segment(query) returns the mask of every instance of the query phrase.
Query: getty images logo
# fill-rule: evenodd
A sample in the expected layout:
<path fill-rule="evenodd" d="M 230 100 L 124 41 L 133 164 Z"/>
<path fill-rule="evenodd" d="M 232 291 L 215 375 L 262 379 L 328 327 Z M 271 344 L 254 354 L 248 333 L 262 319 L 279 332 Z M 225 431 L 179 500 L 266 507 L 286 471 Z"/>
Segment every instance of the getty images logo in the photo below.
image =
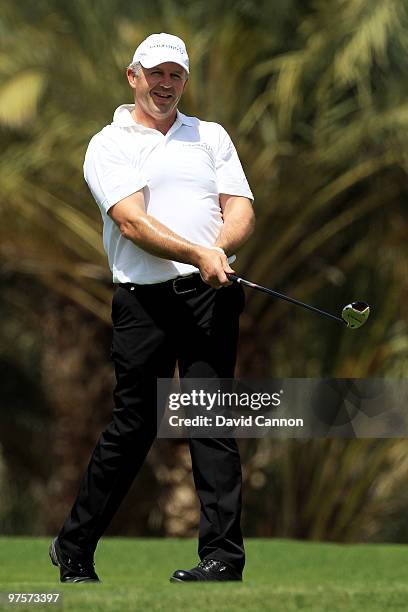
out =
<path fill-rule="evenodd" d="M 273 393 L 263 392 L 255 392 L 251 390 L 243 390 L 228 392 L 217 390 L 213 392 L 209 392 L 202 389 L 193 389 L 188 392 L 178 393 L 170 393 L 168 397 L 168 405 L 170 410 L 175 411 L 184 408 L 196 407 L 209 411 L 216 410 L 221 408 L 250 410 L 255 411 L 272 409 L 280 406 L 282 390 Z"/>

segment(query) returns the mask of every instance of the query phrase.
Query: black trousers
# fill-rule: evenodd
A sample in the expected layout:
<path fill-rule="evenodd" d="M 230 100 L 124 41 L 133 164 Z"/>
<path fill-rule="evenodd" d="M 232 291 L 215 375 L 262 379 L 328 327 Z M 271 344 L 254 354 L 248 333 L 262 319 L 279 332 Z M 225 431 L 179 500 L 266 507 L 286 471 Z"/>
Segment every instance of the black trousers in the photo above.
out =
<path fill-rule="evenodd" d="M 158 378 L 172 378 L 178 361 L 180 378 L 233 378 L 239 327 L 239 317 L 244 305 L 243 289 L 236 284 L 216 290 L 203 283 L 198 275 L 194 275 L 192 282 L 183 280 L 177 290 L 194 289 L 186 293 L 176 294 L 171 282 L 154 285 L 120 285 L 115 292 L 112 303 L 113 338 L 111 356 L 114 363 L 117 383 L 114 392 L 114 408 L 112 421 L 100 436 L 80 486 L 79 494 L 59 534 L 60 546 L 73 556 L 94 554 L 99 539 L 111 521 L 145 459 L 157 432 L 156 387 Z M 198 552 L 201 559 L 212 558 L 224 561 L 242 571 L 245 557 L 240 523 L 241 505 L 241 466 L 238 448 L 235 439 L 222 439 L 190 438 L 189 442 L 195 486 L 200 502 L 200 516 Z"/>

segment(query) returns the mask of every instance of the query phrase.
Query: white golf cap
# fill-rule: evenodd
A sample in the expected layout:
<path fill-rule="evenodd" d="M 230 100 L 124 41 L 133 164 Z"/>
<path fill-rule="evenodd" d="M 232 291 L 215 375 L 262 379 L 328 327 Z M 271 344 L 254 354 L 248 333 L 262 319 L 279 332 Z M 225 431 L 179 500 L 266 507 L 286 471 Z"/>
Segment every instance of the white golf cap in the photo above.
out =
<path fill-rule="evenodd" d="M 189 60 L 185 44 L 179 37 L 165 33 L 153 34 L 147 37 L 137 48 L 133 57 L 133 62 L 139 62 L 145 68 L 151 68 L 165 62 L 173 62 L 179 65 L 189 73 Z"/>

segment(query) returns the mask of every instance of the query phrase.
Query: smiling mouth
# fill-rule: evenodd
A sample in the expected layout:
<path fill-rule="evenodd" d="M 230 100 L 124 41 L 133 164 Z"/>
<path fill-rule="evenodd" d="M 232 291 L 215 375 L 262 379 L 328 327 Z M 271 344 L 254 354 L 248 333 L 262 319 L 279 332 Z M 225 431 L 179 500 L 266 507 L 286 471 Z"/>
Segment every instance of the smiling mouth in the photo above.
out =
<path fill-rule="evenodd" d="M 172 98 L 172 94 L 161 93 L 157 92 L 153 92 L 153 95 L 160 98 L 164 100 Z"/>

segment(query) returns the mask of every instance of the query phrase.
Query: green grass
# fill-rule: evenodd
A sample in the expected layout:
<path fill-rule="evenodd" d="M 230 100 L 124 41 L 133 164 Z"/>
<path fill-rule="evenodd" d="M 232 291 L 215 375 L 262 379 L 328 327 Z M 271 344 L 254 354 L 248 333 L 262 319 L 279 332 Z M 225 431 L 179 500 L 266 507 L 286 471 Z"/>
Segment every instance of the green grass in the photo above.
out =
<path fill-rule="evenodd" d="M 246 541 L 247 564 L 243 583 L 209 584 L 172 584 L 167 580 L 174 569 L 191 567 L 196 561 L 196 540 L 174 539 L 102 539 L 95 556 L 96 568 L 104 583 L 88 585 L 60 585 L 58 571 L 50 563 L 48 556 L 48 538 L 0 538 L 0 592 L 59 592 L 63 594 L 63 607 L 34 605 L 17 606 L 3 605 L 2 610 L 63 610 L 95 612 L 157 611 L 174 612 L 184 611 L 245 612 L 269 611 L 278 612 L 306 611 L 323 612 L 359 612 L 408 611 L 408 547 L 396 545 L 339 545 L 275 540 L 253 539 Z"/>

